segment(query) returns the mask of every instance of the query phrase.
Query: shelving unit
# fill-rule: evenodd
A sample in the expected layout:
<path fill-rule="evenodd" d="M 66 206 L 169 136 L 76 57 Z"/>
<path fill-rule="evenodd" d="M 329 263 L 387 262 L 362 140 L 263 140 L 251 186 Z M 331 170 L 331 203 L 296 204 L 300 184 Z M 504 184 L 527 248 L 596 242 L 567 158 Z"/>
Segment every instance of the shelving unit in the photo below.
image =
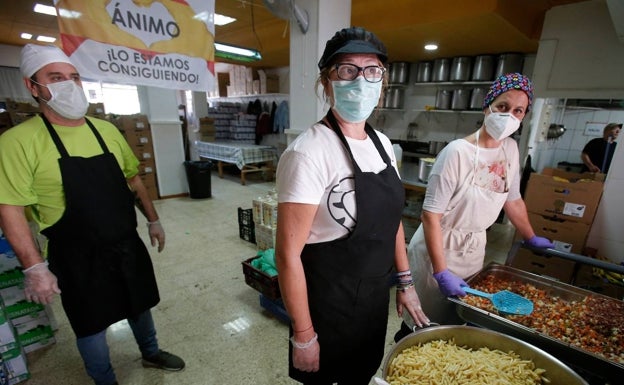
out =
<path fill-rule="evenodd" d="M 454 81 L 442 82 L 419 82 L 413 83 L 414 87 L 421 88 L 429 88 L 433 90 L 443 89 L 470 88 L 483 88 L 491 85 L 493 80 L 487 81 L 464 81 L 458 82 Z M 464 114 L 482 114 L 482 110 L 465 110 L 443 109 L 415 109 L 411 111 L 422 112 L 441 113 Z"/>

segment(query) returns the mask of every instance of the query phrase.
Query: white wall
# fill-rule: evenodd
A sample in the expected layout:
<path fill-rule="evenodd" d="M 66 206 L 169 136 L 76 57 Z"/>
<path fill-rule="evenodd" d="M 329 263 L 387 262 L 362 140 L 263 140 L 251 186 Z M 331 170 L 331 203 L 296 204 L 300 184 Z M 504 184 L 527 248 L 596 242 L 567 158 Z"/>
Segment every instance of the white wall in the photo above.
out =
<path fill-rule="evenodd" d="M 604 0 L 596 0 L 556 7 L 547 12 L 535 64 L 534 79 L 537 95 L 541 97 L 600 99 L 611 98 L 624 99 L 624 77 L 621 72 L 624 67 L 624 45 L 617 37 L 611 16 Z M 587 241 L 587 246 L 598 249 L 598 253 L 616 262 L 624 262 L 624 240 L 621 235 L 624 223 L 624 145 L 619 144 L 604 189 L 602 199 Z M 572 149 L 576 150 L 584 139 L 579 132 L 585 121 L 611 121 L 622 122 L 623 111 L 605 112 L 601 111 L 596 113 L 567 112 L 563 121 L 576 131 L 569 136 L 564 135 L 554 152 L 553 160 L 563 155 L 572 156 Z"/>

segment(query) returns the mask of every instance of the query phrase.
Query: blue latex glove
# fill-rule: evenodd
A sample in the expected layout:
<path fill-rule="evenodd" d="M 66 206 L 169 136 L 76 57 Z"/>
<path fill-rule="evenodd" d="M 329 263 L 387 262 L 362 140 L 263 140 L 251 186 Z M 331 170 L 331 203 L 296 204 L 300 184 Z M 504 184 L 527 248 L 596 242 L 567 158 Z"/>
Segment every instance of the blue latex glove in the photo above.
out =
<path fill-rule="evenodd" d="M 541 237 L 535 235 L 529 239 L 525 241 L 526 245 L 533 247 L 540 248 L 554 248 L 554 244 L 549 240 L 547 238 Z"/>
<path fill-rule="evenodd" d="M 440 272 L 432 274 L 437 282 L 439 286 L 440 291 L 446 296 L 466 296 L 465 292 L 462 288 L 462 286 L 469 286 L 464 280 L 452 273 L 447 269 Z"/>

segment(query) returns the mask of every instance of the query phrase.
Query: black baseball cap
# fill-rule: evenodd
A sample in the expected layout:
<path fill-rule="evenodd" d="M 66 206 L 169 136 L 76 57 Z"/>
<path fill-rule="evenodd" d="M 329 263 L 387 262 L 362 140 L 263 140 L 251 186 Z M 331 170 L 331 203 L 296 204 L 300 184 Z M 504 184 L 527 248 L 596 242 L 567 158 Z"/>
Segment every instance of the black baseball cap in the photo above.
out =
<path fill-rule="evenodd" d="M 385 45 L 379 40 L 375 34 L 360 27 L 351 27 L 345 28 L 337 32 L 331 39 L 327 41 L 325 49 L 321 58 L 318 64 L 319 69 L 322 69 L 329 65 L 334 57 L 338 54 L 346 54 L 350 53 L 359 54 L 376 54 L 384 65 L 387 61 L 387 51 Z"/>

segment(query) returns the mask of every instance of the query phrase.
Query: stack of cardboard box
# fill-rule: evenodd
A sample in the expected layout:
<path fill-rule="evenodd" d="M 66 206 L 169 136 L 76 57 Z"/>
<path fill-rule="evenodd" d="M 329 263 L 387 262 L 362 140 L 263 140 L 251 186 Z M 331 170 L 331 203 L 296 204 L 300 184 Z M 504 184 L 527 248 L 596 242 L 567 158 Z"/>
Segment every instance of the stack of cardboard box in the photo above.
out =
<path fill-rule="evenodd" d="M 0 317 L 0 353 L 8 374 L 9 384 L 14 384 L 29 378 L 30 374 L 27 369 L 25 354 L 55 343 L 53 317 L 49 316 L 44 306 L 26 300 L 24 292 L 24 275 L 17 259 L 6 238 L 0 236 L 0 302 L 1 306 Z"/>
<path fill-rule="evenodd" d="M 104 104 L 102 103 L 90 103 L 87 111 L 86 115 L 101 119 L 106 119 L 105 109 L 104 108 Z"/>
<path fill-rule="evenodd" d="M 35 104 L 28 103 L 24 102 L 17 102 L 10 99 L 5 100 L 6 109 L 9 114 L 12 125 L 15 126 L 31 118 L 39 113 L 39 107 Z"/>
<path fill-rule="evenodd" d="M 150 127 L 148 119 L 146 115 L 138 114 L 132 115 L 122 115 L 115 118 L 113 122 L 121 131 L 140 162 L 139 169 L 139 174 L 148 192 L 150 199 L 155 200 L 159 199 L 159 196 L 156 179 L 157 178 L 152 139 Z"/>
<path fill-rule="evenodd" d="M 553 241 L 557 250 L 569 253 L 582 254 L 603 191 L 603 178 L 598 174 L 579 174 L 551 168 L 545 168 L 541 174 L 532 173 L 525 193 L 525 201 L 530 221 L 537 236 L 545 237 Z M 526 249 L 520 249 L 517 254 L 512 260 L 512 266 L 531 272 L 552 277 L 564 282 L 572 282 L 575 270 L 575 262 L 561 258 L 536 254 Z M 521 239 L 517 233 L 516 239 Z"/>
<path fill-rule="evenodd" d="M 214 142 L 216 138 L 216 132 L 215 119 L 211 117 L 204 117 L 199 119 L 199 130 L 200 140 L 204 142 Z"/>

